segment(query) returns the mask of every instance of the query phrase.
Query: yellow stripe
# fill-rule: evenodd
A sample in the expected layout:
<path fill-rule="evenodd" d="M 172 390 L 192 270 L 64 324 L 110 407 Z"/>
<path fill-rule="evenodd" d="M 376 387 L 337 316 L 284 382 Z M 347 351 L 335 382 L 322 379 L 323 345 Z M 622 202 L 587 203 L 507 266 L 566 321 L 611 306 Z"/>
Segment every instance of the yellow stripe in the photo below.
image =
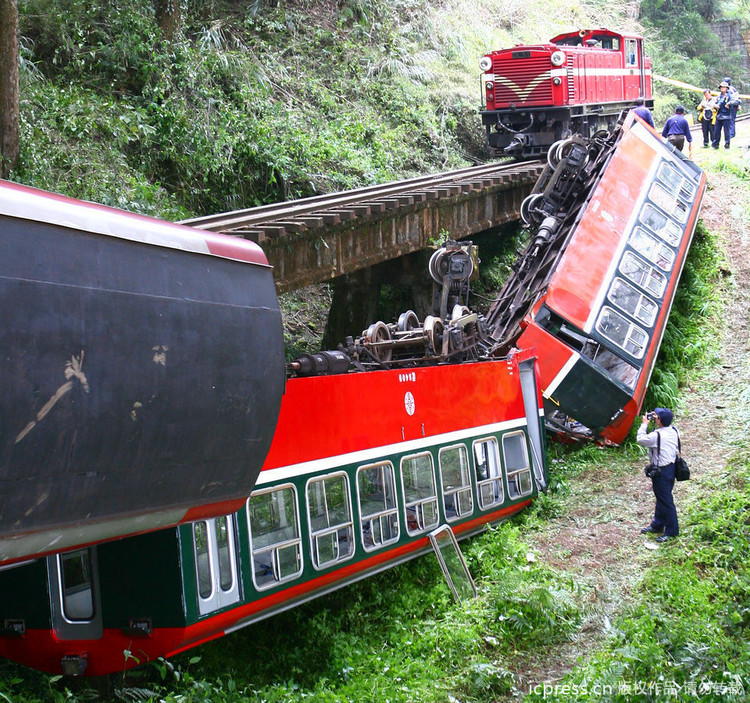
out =
<path fill-rule="evenodd" d="M 656 74 L 652 74 L 652 78 L 659 81 L 685 89 L 703 94 L 703 89 L 698 87 L 681 81 L 660 76 Z M 750 95 L 746 94 L 740 94 L 739 97 L 743 99 L 750 99 Z M 711 91 L 712 95 L 718 95 L 719 91 Z"/>

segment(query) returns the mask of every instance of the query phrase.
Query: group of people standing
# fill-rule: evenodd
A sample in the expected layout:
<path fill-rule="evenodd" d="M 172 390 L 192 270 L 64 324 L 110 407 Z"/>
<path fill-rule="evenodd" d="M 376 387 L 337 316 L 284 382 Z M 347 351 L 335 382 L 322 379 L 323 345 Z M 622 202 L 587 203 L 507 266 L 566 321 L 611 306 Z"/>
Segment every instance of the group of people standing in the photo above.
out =
<path fill-rule="evenodd" d="M 722 138 L 722 132 L 724 137 L 724 147 L 728 149 L 730 145 L 730 141 L 735 135 L 735 123 L 737 112 L 741 105 L 741 101 L 737 89 L 731 85 L 731 78 L 726 76 L 719 85 L 719 95 L 714 97 L 708 89 L 704 90 L 704 98 L 698 106 L 699 118 L 702 130 L 704 148 L 708 147 L 710 141 L 713 148 L 718 149 Z"/>
<path fill-rule="evenodd" d="M 740 95 L 736 88 L 732 86 L 730 77 L 725 77 L 719 85 L 719 95 L 714 95 L 707 87 L 704 91 L 704 98 L 697 107 L 702 131 L 704 149 L 710 145 L 715 149 L 719 148 L 723 132 L 725 148 L 729 149 L 731 140 L 735 135 L 735 122 L 737 113 L 741 105 Z M 677 105 L 674 113 L 664 124 L 662 136 L 682 152 L 686 141 L 689 148 L 689 156 L 692 156 L 692 137 L 689 124 L 685 114 L 685 108 L 681 105 Z M 634 112 L 654 128 L 651 111 L 645 106 L 643 98 L 638 98 L 635 103 Z"/>

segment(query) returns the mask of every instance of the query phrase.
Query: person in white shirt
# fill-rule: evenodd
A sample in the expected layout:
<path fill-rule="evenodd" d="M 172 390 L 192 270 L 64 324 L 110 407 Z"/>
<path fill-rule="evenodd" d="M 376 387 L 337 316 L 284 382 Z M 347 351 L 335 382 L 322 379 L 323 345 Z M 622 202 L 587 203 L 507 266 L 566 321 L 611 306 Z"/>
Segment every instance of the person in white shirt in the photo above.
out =
<path fill-rule="evenodd" d="M 679 444 L 678 432 L 672 426 L 673 412 L 665 408 L 657 408 L 651 413 L 644 414 L 637 435 L 637 443 L 649 448 L 650 466 L 655 467 L 651 472 L 652 487 L 656 500 L 654 516 L 649 526 L 642 528 L 640 533 L 647 534 L 652 533 L 657 534 L 662 533 L 655 541 L 662 543 L 679 535 L 678 519 L 672 493 L 675 480 L 675 460 L 677 456 Z M 656 426 L 652 432 L 648 432 L 648 426 L 651 419 Z"/>

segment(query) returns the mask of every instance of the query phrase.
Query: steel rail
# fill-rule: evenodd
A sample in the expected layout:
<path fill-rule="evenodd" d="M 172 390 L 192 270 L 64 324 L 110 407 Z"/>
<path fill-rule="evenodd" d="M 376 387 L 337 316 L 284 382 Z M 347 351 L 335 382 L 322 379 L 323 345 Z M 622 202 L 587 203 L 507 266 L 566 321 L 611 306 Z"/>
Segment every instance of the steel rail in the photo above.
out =
<path fill-rule="evenodd" d="M 444 185 L 455 183 L 459 188 L 458 180 L 462 183 L 487 177 L 491 174 L 500 172 L 510 176 L 515 171 L 525 171 L 539 166 L 539 161 L 500 163 L 496 162 L 402 181 L 398 181 L 301 199 L 184 220 L 179 223 L 201 229 L 219 232 L 248 227 L 296 217 L 364 202 L 377 201 L 415 191 L 429 190 Z"/>

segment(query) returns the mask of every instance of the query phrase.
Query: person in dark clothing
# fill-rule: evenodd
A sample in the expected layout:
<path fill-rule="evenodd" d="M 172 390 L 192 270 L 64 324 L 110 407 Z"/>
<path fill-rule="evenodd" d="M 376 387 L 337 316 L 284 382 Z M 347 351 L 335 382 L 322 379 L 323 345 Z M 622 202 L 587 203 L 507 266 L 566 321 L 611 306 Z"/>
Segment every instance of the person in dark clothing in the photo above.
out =
<path fill-rule="evenodd" d="M 716 105 L 714 99 L 710 91 L 707 87 L 703 92 L 705 97 L 698 106 L 699 121 L 701 125 L 703 138 L 703 146 L 708 148 L 709 142 L 713 142 L 713 135 L 716 112 Z"/>
<path fill-rule="evenodd" d="M 678 518 L 672 494 L 675 481 L 675 462 L 679 449 L 679 436 L 676 430 L 671 426 L 673 417 L 671 410 L 664 408 L 657 408 L 652 412 L 644 415 L 637 433 L 637 443 L 649 448 L 650 465 L 658 467 L 658 473 L 652 477 L 652 487 L 656 500 L 654 515 L 650 525 L 641 529 L 641 534 L 664 533 L 655 540 L 660 543 L 665 542 L 679 534 Z M 651 418 L 656 426 L 654 431 L 648 433 L 648 425 Z"/>
<path fill-rule="evenodd" d="M 667 138 L 667 141 L 674 145 L 678 150 L 682 151 L 684 146 L 685 140 L 687 140 L 689 145 L 689 157 L 692 157 L 692 137 L 689 124 L 684 116 L 685 108 L 681 105 L 677 105 L 675 109 L 675 114 L 668 118 L 662 131 L 662 136 Z"/>
<path fill-rule="evenodd" d="M 647 123 L 653 128 L 655 127 L 652 114 L 650 110 L 645 106 L 643 98 L 638 98 L 635 102 L 635 107 L 632 111 Z"/>
<path fill-rule="evenodd" d="M 730 138 L 735 138 L 735 125 L 737 113 L 741 106 L 741 101 L 739 92 L 731 83 L 731 77 L 724 77 L 722 82 L 726 82 L 728 86 L 728 93 L 730 97 L 730 101 L 729 106 L 731 118 L 730 134 Z"/>
<path fill-rule="evenodd" d="M 716 108 L 717 112 L 712 145 L 713 149 L 718 149 L 721 141 L 722 130 L 724 134 L 725 148 L 729 150 L 731 135 L 731 112 L 730 108 L 731 98 L 728 91 L 728 83 L 722 81 L 719 86 L 720 93 L 716 100 Z"/>

